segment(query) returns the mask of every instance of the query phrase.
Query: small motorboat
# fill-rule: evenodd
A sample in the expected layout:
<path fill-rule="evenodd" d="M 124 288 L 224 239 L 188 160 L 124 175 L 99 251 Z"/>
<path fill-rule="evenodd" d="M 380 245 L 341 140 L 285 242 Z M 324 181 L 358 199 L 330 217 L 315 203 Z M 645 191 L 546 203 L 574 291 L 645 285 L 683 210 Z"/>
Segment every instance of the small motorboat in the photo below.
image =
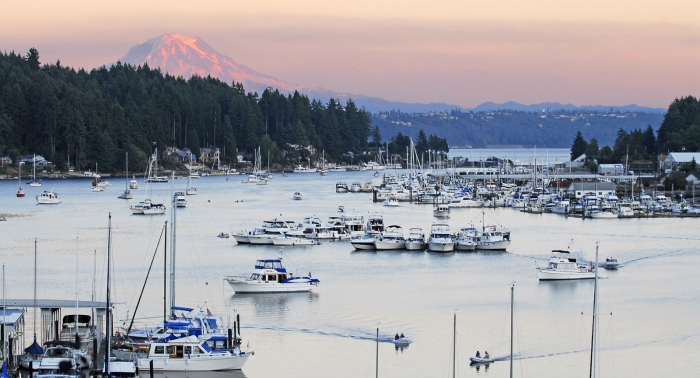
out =
<path fill-rule="evenodd" d="M 338 207 L 338 212 L 344 212 L 345 210 L 344 205 L 343 207 L 342 205 Z"/>
<path fill-rule="evenodd" d="M 25 194 L 21 187 L 20 187 L 16 195 L 18 197 L 25 197 Z"/>
<path fill-rule="evenodd" d="M 392 207 L 396 207 L 399 206 L 399 202 L 396 198 L 392 197 L 388 197 L 384 202 L 384 206 Z"/>
<path fill-rule="evenodd" d="M 7 218 L 5 217 L 0 217 L 0 221 L 7 221 Z"/>
<path fill-rule="evenodd" d="M 619 263 L 617 260 L 617 259 L 610 257 L 611 258 L 606 258 L 606 260 L 604 264 L 603 263 L 603 268 L 613 270 L 617 269 L 619 265 Z"/>
<path fill-rule="evenodd" d="M 299 192 L 295 192 L 293 196 L 293 199 L 296 200 L 302 200 L 302 194 Z"/>
<path fill-rule="evenodd" d="M 476 364 L 493 363 L 494 361 L 494 359 L 493 358 L 475 357 L 470 357 L 471 364 Z"/>
<path fill-rule="evenodd" d="M 405 347 L 411 344 L 412 342 L 411 340 L 405 337 L 401 337 L 397 339 L 394 339 L 393 341 L 394 345 L 402 347 Z"/>
<path fill-rule="evenodd" d="M 221 232 L 223 233 L 221 233 L 216 237 L 221 238 L 229 238 L 229 234 L 227 233 Z"/>
<path fill-rule="evenodd" d="M 95 186 L 91 188 L 92 192 L 103 192 L 105 191 L 105 187 L 103 186 Z"/>

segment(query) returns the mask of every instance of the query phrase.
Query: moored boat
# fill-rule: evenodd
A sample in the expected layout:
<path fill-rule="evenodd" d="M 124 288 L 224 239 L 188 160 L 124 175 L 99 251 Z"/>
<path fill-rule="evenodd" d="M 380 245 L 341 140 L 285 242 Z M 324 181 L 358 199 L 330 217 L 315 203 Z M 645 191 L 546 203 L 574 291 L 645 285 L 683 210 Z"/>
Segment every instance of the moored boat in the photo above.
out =
<path fill-rule="evenodd" d="M 236 293 L 276 293 L 299 292 L 309 292 L 321 282 L 317 279 L 311 277 L 311 274 L 305 277 L 298 277 L 289 272 L 283 267 L 281 258 L 276 259 L 269 259 L 257 260 L 255 264 L 255 269 L 251 277 L 231 276 L 224 278 Z"/>
<path fill-rule="evenodd" d="M 237 347 L 227 350 L 213 350 L 195 336 L 187 336 L 187 337 L 164 341 L 158 341 L 150 343 L 148 357 L 137 359 L 137 368 L 142 371 L 149 371 L 150 367 L 155 371 L 209 371 L 238 370 L 243 367 L 249 356 L 253 355 L 253 352 L 247 353 L 242 351 Z"/>
<path fill-rule="evenodd" d="M 405 249 L 410 250 L 425 250 L 425 236 L 423 230 L 420 228 L 410 228 L 409 231 L 409 235 L 405 242 Z"/>
<path fill-rule="evenodd" d="M 428 250 L 434 252 L 454 252 L 454 241 L 451 236 L 450 231 L 449 225 L 445 224 L 433 224 L 431 227 L 431 231 L 428 243 Z"/>
<path fill-rule="evenodd" d="M 559 250 L 553 250 L 552 252 L 559 255 L 551 256 L 546 267 L 537 267 L 538 273 L 538 278 L 540 281 L 553 280 L 569 280 L 590 279 L 594 279 L 596 269 L 593 265 L 587 266 L 578 264 L 576 258 L 569 257 L 569 251 Z"/>
<path fill-rule="evenodd" d="M 38 204 L 57 204 L 61 203 L 61 201 L 57 193 L 52 192 L 54 191 L 49 190 L 37 195 L 36 197 Z"/>

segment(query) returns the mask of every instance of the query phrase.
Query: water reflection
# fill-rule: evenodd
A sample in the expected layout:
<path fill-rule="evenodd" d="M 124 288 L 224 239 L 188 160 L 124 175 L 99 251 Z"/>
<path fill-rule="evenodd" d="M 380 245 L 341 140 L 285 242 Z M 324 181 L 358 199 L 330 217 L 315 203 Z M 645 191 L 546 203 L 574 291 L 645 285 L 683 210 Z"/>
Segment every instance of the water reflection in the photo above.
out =
<path fill-rule="evenodd" d="M 488 372 L 489 366 L 490 368 L 490 363 L 484 363 L 486 364 L 480 363 L 473 363 L 473 362 L 469 365 L 472 367 L 476 368 L 477 373 L 480 372 L 481 367 L 485 368 L 484 369 L 484 372 Z"/>
<path fill-rule="evenodd" d="M 290 305 L 308 303 L 312 303 L 318 300 L 319 294 L 312 292 L 303 292 L 299 293 L 279 293 L 257 294 L 236 294 L 230 297 L 229 301 L 232 305 L 239 306 L 252 306 L 257 315 L 265 315 L 273 313 L 277 316 L 282 316 L 288 312 Z"/>

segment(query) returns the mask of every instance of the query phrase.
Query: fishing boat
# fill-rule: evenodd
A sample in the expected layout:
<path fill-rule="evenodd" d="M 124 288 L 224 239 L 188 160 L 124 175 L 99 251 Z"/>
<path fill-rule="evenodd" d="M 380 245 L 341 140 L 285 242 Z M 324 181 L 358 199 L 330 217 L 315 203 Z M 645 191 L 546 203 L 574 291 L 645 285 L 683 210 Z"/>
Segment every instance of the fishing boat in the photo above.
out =
<path fill-rule="evenodd" d="M 214 351 L 204 342 L 200 340 L 195 336 L 186 337 L 163 341 L 150 342 L 148 357 L 137 359 L 137 366 L 140 371 L 146 372 L 152 367 L 154 371 L 212 371 L 241 370 L 250 355 L 254 352 L 246 353 L 235 347 L 230 350 L 218 350 Z"/>
<path fill-rule="evenodd" d="M 349 191 L 352 193 L 358 193 L 362 192 L 362 184 L 359 182 L 353 182 L 350 187 Z"/>
<path fill-rule="evenodd" d="M 339 181 L 337 182 L 336 183 L 336 193 L 347 193 L 349 189 L 348 188 L 347 184 L 344 182 Z"/>
<path fill-rule="evenodd" d="M 428 246 L 428 250 L 434 252 L 450 252 L 454 251 L 454 242 L 450 233 L 449 225 L 445 224 L 433 224 L 431 227 L 431 232 L 429 237 Z"/>
<path fill-rule="evenodd" d="M 592 265 L 586 266 L 578 264 L 576 258 L 569 257 L 570 252 L 565 250 L 552 250 L 553 254 L 556 254 L 550 258 L 546 267 L 537 267 L 538 275 L 538 279 L 541 281 L 554 280 L 569 280 L 590 279 L 594 279 L 596 275 L 596 267 Z"/>
<path fill-rule="evenodd" d="M 318 286 L 320 282 L 317 278 L 312 278 L 310 274 L 304 277 L 299 277 L 287 272 L 286 268 L 282 266 L 282 258 L 270 259 L 257 260 L 255 264 L 255 269 L 251 277 L 231 276 L 224 278 L 236 293 L 277 293 L 300 292 L 307 292 Z"/>
<path fill-rule="evenodd" d="M 409 235 L 405 242 L 405 249 L 410 250 L 425 250 L 425 236 L 423 230 L 420 228 L 409 228 Z"/>
<path fill-rule="evenodd" d="M 37 195 L 36 198 L 38 204 L 57 204 L 61 203 L 61 201 L 57 193 L 52 192 L 54 191 L 49 190 Z"/>
<path fill-rule="evenodd" d="M 293 199 L 296 200 L 302 200 L 302 194 L 299 192 L 295 192 L 293 196 Z"/>
<path fill-rule="evenodd" d="M 476 250 L 489 250 L 504 251 L 510 244 L 510 232 L 493 225 L 485 226 L 480 234 L 472 237 L 476 243 Z"/>

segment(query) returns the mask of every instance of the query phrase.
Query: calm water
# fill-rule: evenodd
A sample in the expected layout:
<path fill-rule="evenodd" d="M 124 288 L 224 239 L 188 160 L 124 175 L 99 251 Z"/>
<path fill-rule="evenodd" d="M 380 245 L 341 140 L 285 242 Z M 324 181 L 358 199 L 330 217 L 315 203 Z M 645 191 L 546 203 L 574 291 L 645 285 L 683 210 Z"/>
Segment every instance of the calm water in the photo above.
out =
<path fill-rule="evenodd" d="M 539 163 L 561 163 L 570 161 L 570 149 L 566 148 L 550 148 L 546 149 L 523 148 L 519 149 L 453 149 L 449 151 L 448 158 L 457 157 L 464 157 L 472 161 L 481 161 L 491 157 L 495 157 L 503 159 L 519 160 L 524 164 L 534 162 L 535 157 Z"/>
<path fill-rule="evenodd" d="M 277 176 L 266 186 L 241 184 L 239 176 L 194 179 L 199 195 L 188 197 L 188 207 L 177 212 L 177 304 L 187 306 L 203 306 L 215 313 L 241 314 L 244 340 L 255 353 L 241 373 L 217 373 L 211 377 L 374 377 L 375 364 L 375 329 L 380 328 L 379 371 L 381 377 L 451 377 L 453 314 L 457 314 L 457 365 L 459 377 L 508 377 L 508 362 L 496 362 L 487 369 L 470 367 L 468 357 L 478 350 L 504 359 L 509 353 L 510 285 L 516 284 L 515 376 L 538 377 L 587 376 L 594 282 L 537 282 L 535 263 L 544 264 L 551 250 L 570 248 L 580 258 L 592 261 L 599 241 L 601 259 L 612 255 L 624 264 L 618 271 L 604 272 L 610 278 L 601 280 L 600 376 L 695 376 L 700 368 L 699 286 L 698 219 L 581 220 L 552 214 L 532 215 L 509 209 L 486 210 L 486 224 L 499 224 L 511 229 L 513 242 L 506 253 L 355 252 L 349 243 L 328 242 L 312 247 L 287 247 L 283 253 L 286 268 L 300 274 L 310 272 L 322 282 L 314 294 L 234 295 L 223 279 L 224 275 L 251 273 L 255 259 L 278 257 L 278 248 L 271 246 L 236 246 L 233 239 L 218 239 L 216 234 L 260 226 L 263 220 L 281 216 L 299 221 L 304 217 L 338 215 L 337 207 L 383 213 L 386 223 L 428 229 L 433 220 L 430 206 L 402 204 L 396 209 L 372 203 L 370 194 L 335 194 L 334 183 L 339 179 L 350 182 L 372 179 L 371 172 Z M 116 198 L 125 185 L 122 180 L 102 193 L 91 193 L 89 180 L 47 181 L 45 188 L 25 188 L 27 198 L 14 198 L 17 181 L 0 180 L 0 213 L 10 214 L 7 222 L 0 222 L 0 260 L 6 264 L 8 297 L 32 298 L 33 240 L 39 238 L 39 298 L 75 299 L 76 237 L 79 256 L 79 299 L 90 299 L 94 255 L 97 251 L 98 298 L 103 298 L 108 212 L 112 214 L 117 319 L 126 319 L 132 312 L 162 227 L 169 216 L 132 216 L 127 206 L 145 197 L 145 183 L 130 202 Z M 162 254 L 159 250 L 138 316 L 141 325 L 162 315 Z M 481 209 L 455 209 L 448 223 L 455 229 L 472 223 L 481 226 Z M 34 194 L 51 187 L 64 199 L 61 205 L 36 205 Z M 388 340 L 397 332 L 403 332 L 415 343 L 399 351 Z M 153 200 L 167 202 L 172 184 L 154 184 Z M 290 199 L 296 190 L 304 195 L 302 202 Z M 187 180 L 175 180 L 176 189 L 184 189 Z M 27 316 L 27 334 L 31 334 L 31 315 Z"/>

